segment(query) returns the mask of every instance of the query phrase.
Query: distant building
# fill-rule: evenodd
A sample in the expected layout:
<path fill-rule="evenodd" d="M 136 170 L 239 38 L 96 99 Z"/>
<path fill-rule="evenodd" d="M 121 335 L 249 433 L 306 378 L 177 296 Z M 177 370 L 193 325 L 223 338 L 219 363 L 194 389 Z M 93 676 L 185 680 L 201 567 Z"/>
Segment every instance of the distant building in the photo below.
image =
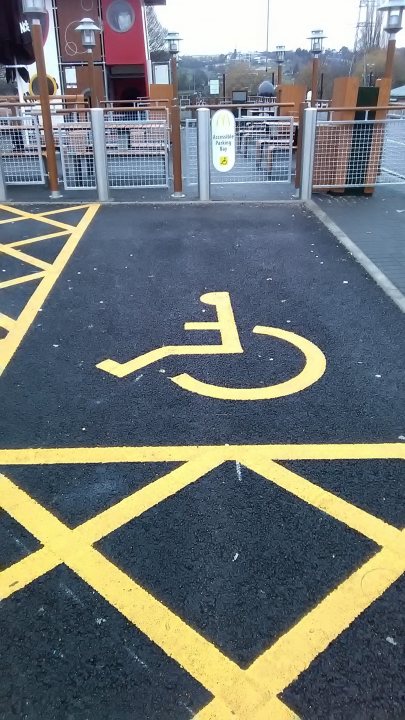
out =
<path fill-rule="evenodd" d="M 92 18 L 96 23 L 102 21 L 103 31 L 98 39 L 94 54 L 97 90 L 100 99 L 124 100 L 147 96 L 152 78 L 146 31 L 145 5 L 165 5 L 167 0 L 47 0 L 47 9 L 48 17 L 45 22 L 44 45 L 47 71 L 56 81 L 61 94 L 84 93 L 89 86 L 86 58 L 86 54 L 81 45 L 80 33 L 74 29 L 84 17 Z M 18 82 L 20 96 L 29 88 L 20 78 Z M 28 68 L 31 77 L 36 74 L 35 65 Z"/>
<path fill-rule="evenodd" d="M 393 88 L 391 91 L 391 100 L 393 100 L 399 102 L 405 102 L 405 85 L 404 85 L 397 88 Z"/>

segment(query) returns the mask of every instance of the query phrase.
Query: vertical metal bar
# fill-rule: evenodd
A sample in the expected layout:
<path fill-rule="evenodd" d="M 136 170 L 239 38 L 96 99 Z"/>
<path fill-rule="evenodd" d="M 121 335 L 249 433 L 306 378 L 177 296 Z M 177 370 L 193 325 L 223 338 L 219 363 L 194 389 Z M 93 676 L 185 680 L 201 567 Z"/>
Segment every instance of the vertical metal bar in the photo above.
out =
<path fill-rule="evenodd" d="M 200 201 L 205 202 L 210 201 L 210 129 L 211 125 L 210 116 L 210 110 L 207 108 L 198 108 L 197 113 L 198 156 L 198 171 L 199 197 Z"/>
<path fill-rule="evenodd" d="M 108 201 L 109 197 L 108 172 L 105 136 L 105 126 L 103 109 L 97 108 L 90 110 L 92 128 L 96 178 L 98 193 L 98 197 L 101 202 Z"/>
<path fill-rule="evenodd" d="M 91 95 L 91 108 L 98 108 L 99 104 L 97 88 L 96 74 L 94 62 L 94 57 L 92 49 L 89 49 L 87 53 L 88 69 L 88 79 L 89 87 Z"/>
<path fill-rule="evenodd" d="M 317 114 L 317 108 L 307 108 L 304 113 L 303 133 L 302 144 L 301 167 L 300 200 L 307 201 L 311 199 L 312 193 L 313 176 L 316 134 Z"/>
<path fill-rule="evenodd" d="M 312 77 L 311 100 L 312 107 L 316 107 L 316 105 L 318 98 L 318 92 L 319 72 L 319 68 L 320 62 L 318 56 L 313 57 Z"/>
<path fill-rule="evenodd" d="M 39 20 L 34 18 L 31 29 L 32 40 L 36 64 L 39 86 L 41 108 L 47 156 L 47 162 L 49 178 L 49 185 L 51 193 L 51 198 L 56 198 L 60 197 L 56 156 L 51 113 L 45 61 L 44 55 L 43 38 L 41 25 Z"/>
<path fill-rule="evenodd" d="M 180 198 L 184 197 L 182 181 L 182 169 L 181 146 L 181 126 L 180 109 L 178 93 L 177 59 L 174 54 L 171 59 L 171 72 L 174 96 L 171 111 L 172 135 L 173 174 L 173 187 L 174 191 L 171 197 Z"/>
<path fill-rule="evenodd" d="M 396 41 L 395 37 L 389 40 L 387 49 L 386 62 L 384 74 L 384 77 L 392 80 L 393 75 L 395 54 L 396 46 Z"/>
<path fill-rule="evenodd" d="M 0 201 L 2 202 L 6 201 L 6 196 L 7 194 L 6 189 L 5 176 L 3 170 L 3 166 L 1 156 L 0 154 Z"/>

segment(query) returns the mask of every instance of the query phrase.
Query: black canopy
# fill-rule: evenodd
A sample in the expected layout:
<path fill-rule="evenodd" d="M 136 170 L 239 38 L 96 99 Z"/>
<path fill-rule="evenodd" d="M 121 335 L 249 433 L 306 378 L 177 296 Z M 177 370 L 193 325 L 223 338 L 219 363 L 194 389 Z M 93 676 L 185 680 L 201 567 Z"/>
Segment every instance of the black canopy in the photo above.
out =
<path fill-rule="evenodd" d="M 0 63 L 6 65 L 31 65 L 34 61 L 34 56 L 30 28 L 22 12 L 21 0 L 0 0 Z M 24 80 L 29 80 L 28 72 L 23 66 L 17 70 Z M 15 78 L 15 70 L 11 69 L 7 69 L 6 76 L 8 82 Z"/>

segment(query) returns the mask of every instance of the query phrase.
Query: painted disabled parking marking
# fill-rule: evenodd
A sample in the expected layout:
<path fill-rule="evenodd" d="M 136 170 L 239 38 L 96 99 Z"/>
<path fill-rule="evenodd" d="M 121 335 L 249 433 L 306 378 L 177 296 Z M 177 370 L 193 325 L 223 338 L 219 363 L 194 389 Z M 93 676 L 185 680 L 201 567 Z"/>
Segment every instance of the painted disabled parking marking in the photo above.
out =
<path fill-rule="evenodd" d="M 0 245 L 0 256 L 10 257 L 24 264 L 24 269 L 19 276 L 0 282 L 0 328 L 6 331 L 6 336 L 0 339 L 0 376 L 10 362 L 35 318 L 76 248 L 84 233 L 92 221 L 99 207 L 97 203 L 39 213 L 34 213 L 1 204 L 0 209 L 10 216 L 0 221 L 0 232 L 4 240 Z M 22 284 L 32 285 L 32 292 L 22 310 L 16 318 L 1 312 L 3 292 Z M 44 261 L 37 257 L 34 250 L 38 243 L 49 243 L 52 239 L 66 236 L 66 241 L 52 263 Z M 7 243 L 7 229 L 9 225 L 29 220 L 33 222 L 32 232 L 39 228 L 39 235 Z M 84 214 L 77 226 L 55 219 L 54 215 L 72 212 L 82 210 Z M 43 230 L 51 227 L 54 231 L 41 234 Z M 36 268 L 38 272 L 32 272 L 32 268 Z M 28 246 L 29 252 L 25 251 Z"/>
<path fill-rule="evenodd" d="M 0 573 L 0 599 L 9 598 L 62 563 L 66 565 L 198 681 L 213 695 L 213 699 L 198 715 L 199 720 L 290 720 L 297 717 L 279 697 L 295 679 L 405 572 L 405 530 L 400 530 L 282 466 L 280 460 L 338 460 L 405 459 L 405 445 L 396 444 L 191 446 L 183 447 L 113 447 L 0 450 L 0 465 L 8 467 L 7 474 L 0 475 L 0 506 L 44 546 Z M 98 541 L 199 480 L 212 470 L 229 461 L 237 462 L 309 505 L 326 514 L 372 541 L 377 545 L 376 553 L 313 607 L 244 671 L 240 667 L 143 587 L 138 584 L 93 546 Z M 181 462 L 180 466 L 73 529 L 69 528 L 47 509 L 34 500 L 12 480 L 13 466 L 97 463 L 143 463 L 156 461 Z"/>
<path fill-rule="evenodd" d="M 215 399 L 243 401 L 268 400 L 298 393 L 318 381 L 326 370 L 326 359 L 323 353 L 314 343 L 292 332 L 277 328 L 257 325 L 253 329 L 253 333 L 278 338 L 298 348 L 305 356 L 305 366 L 299 374 L 286 381 L 272 386 L 253 388 L 236 388 L 213 385 L 201 381 L 188 374 L 180 374 L 169 379 L 186 391 Z M 123 378 L 153 363 L 171 356 L 215 355 L 239 354 L 244 353 L 240 340 L 229 293 L 225 292 L 211 292 L 201 296 L 201 302 L 216 307 L 218 321 L 210 322 L 186 322 L 183 328 L 187 331 L 218 331 L 221 337 L 221 345 L 183 345 L 162 347 L 141 355 L 123 364 L 108 358 L 97 365 L 98 368 L 119 378 Z"/>

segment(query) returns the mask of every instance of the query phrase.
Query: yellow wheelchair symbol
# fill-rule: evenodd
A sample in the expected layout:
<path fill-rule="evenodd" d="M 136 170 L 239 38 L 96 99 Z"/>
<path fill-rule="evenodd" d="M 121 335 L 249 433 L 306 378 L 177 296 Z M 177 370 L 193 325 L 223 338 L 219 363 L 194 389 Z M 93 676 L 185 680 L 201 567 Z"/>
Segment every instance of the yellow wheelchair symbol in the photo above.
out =
<path fill-rule="evenodd" d="M 226 156 L 221 156 L 220 158 L 220 162 L 221 166 L 227 166 L 228 164 L 228 157 Z"/>
<path fill-rule="evenodd" d="M 212 385 L 199 380 L 188 374 L 180 374 L 169 379 L 185 390 L 207 397 L 224 400 L 243 401 L 266 400 L 277 398 L 300 392 L 318 381 L 326 370 L 326 359 L 322 351 L 310 341 L 292 332 L 277 328 L 257 325 L 253 328 L 253 333 L 274 337 L 289 343 L 300 350 L 305 358 L 305 367 L 296 376 L 286 381 L 266 387 L 240 388 Z M 217 322 L 186 322 L 183 328 L 187 331 L 219 331 L 222 342 L 218 345 L 177 345 L 161 347 L 141 355 L 123 364 L 107 358 L 96 367 L 116 377 L 122 378 L 158 361 L 171 356 L 212 355 L 240 354 L 245 353 L 241 345 L 232 307 L 229 292 L 211 292 L 200 296 L 201 303 L 216 306 Z"/>

